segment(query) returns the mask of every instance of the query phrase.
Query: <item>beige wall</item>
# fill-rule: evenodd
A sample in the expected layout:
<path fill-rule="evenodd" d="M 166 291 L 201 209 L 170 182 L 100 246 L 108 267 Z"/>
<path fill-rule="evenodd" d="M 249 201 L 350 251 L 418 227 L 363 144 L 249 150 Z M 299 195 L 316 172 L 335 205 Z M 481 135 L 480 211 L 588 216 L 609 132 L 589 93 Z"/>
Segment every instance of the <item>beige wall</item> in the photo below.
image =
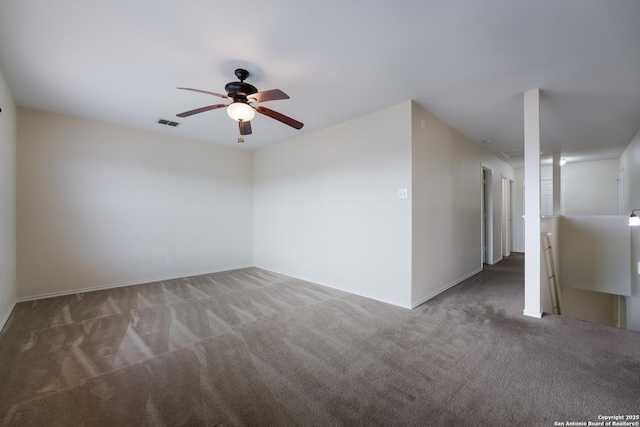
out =
<path fill-rule="evenodd" d="M 18 154 L 18 273 L 20 297 L 31 297 L 98 287 L 140 282 L 253 265 L 288 274 L 410 308 L 428 295 L 459 281 L 480 268 L 480 194 L 482 165 L 494 171 L 494 260 L 500 260 L 501 176 L 513 177 L 513 170 L 410 101 L 339 124 L 253 153 L 29 109 L 20 109 L 18 124 L 20 143 Z M 429 236 L 418 245 L 412 247 L 412 231 L 439 230 L 449 221 L 451 235 Z M 412 206 L 417 202 L 430 213 L 412 225 Z M 427 140 L 411 138 L 423 117 L 428 124 Z M 424 201 L 445 207 L 438 217 L 430 216 L 435 210 Z M 398 199 L 398 189 L 408 189 L 409 199 Z M 420 182 L 422 193 L 412 189 L 412 182 Z M 427 187 L 435 180 L 446 185 Z M 171 269 L 164 265 L 168 258 L 174 263 Z M 426 274 L 428 266 L 434 267 L 433 275 Z M 412 252 L 424 251 L 412 259 Z"/>
<path fill-rule="evenodd" d="M 620 162 L 620 167 L 624 169 L 624 209 L 625 213 L 630 214 L 632 209 L 640 209 L 640 129 L 621 157 Z M 633 330 L 640 331 L 640 274 L 638 274 L 638 263 L 640 263 L 640 227 L 631 227 L 631 296 L 626 298 L 627 304 L 626 310 L 627 316 L 627 328 Z"/>
<path fill-rule="evenodd" d="M 562 167 L 562 177 L 564 181 L 564 215 L 618 215 L 618 180 L 619 159 L 578 163 L 569 163 Z"/>
<path fill-rule="evenodd" d="M 18 297 L 30 297 L 88 288 L 141 282 L 252 265 L 252 167 L 252 153 L 145 131 L 141 131 L 62 115 L 20 108 L 18 119 Z M 167 268 L 165 264 L 170 258 L 174 266 Z"/>
<path fill-rule="evenodd" d="M 524 241 L 524 221 L 523 217 L 524 213 L 524 190 L 523 186 L 524 178 L 524 168 L 519 168 L 514 170 L 515 181 L 514 188 L 515 192 L 514 209 L 514 214 L 513 218 L 515 234 L 515 251 L 524 253 L 525 244 Z"/>
<path fill-rule="evenodd" d="M 574 288 L 562 288 L 562 315 L 573 318 L 609 326 L 616 326 L 615 319 L 615 305 L 616 295 Z"/>
<path fill-rule="evenodd" d="M 482 269 L 481 214 L 482 166 L 492 170 L 493 225 L 492 230 L 493 249 L 488 262 L 492 264 L 502 259 L 502 235 L 501 218 L 502 196 L 502 176 L 514 181 L 513 168 L 471 142 L 465 137 L 415 103 L 412 106 L 412 169 L 413 194 L 412 221 L 413 226 L 412 295 L 412 306 L 419 304 Z"/>
<path fill-rule="evenodd" d="M 255 152 L 255 261 L 257 266 L 291 275 L 405 307 L 415 306 L 481 269 L 481 171 L 483 166 L 493 169 L 494 263 L 501 259 L 501 177 L 513 178 L 513 169 L 476 145 L 416 104 L 408 102 Z M 398 199 L 398 190 L 404 188 L 409 192 L 409 199 Z"/>
<path fill-rule="evenodd" d="M 411 102 L 405 103 L 344 122 L 255 152 L 255 265 L 261 267 L 405 307 L 411 307 L 411 199 L 398 199 L 398 189 L 406 188 L 411 193 Z"/>
<path fill-rule="evenodd" d="M 481 167 L 493 170 L 493 249 L 491 263 L 501 259 L 501 177 L 514 178 L 513 169 L 410 101 L 252 153 L 30 109 L 21 109 L 18 120 L 19 149 L 18 154 L 18 277 L 20 298 L 98 287 L 140 282 L 254 265 L 410 308 L 481 269 Z M 398 199 L 398 189 L 408 189 L 409 199 Z M 167 259 L 173 260 L 173 268 L 164 267 Z"/>
<path fill-rule="evenodd" d="M 617 216 L 565 216 L 561 218 L 559 256 L 561 269 L 560 280 L 561 286 L 620 295 L 630 295 L 629 277 L 630 265 L 630 233 L 627 218 Z"/>
<path fill-rule="evenodd" d="M 562 182 L 562 194 L 561 194 L 563 214 L 568 215 L 618 215 L 618 180 L 619 160 L 607 160 L 565 164 L 561 170 Z M 516 247 L 524 252 L 524 229 L 522 193 L 524 168 L 516 169 L 516 196 L 518 200 L 516 206 L 517 211 L 514 219 L 516 223 Z M 542 166 L 540 170 L 544 186 L 552 181 L 552 166 Z"/>
<path fill-rule="evenodd" d="M 616 326 L 615 322 L 617 297 L 611 293 L 624 294 L 629 292 L 628 259 L 629 228 L 626 224 L 626 219 L 618 216 L 580 216 L 562 217 L 559 216 L 541 219 L 541 231 L 552 233 L 551 238 L 552 252 L 554 256 L 555 274 L 560 287 L 561 305 L 561 315 L 610 326 Z M 553 313 L 548 277 L 550 273 L 545 262 L 541 267 L 541 296 L 543 312 Z"/>
<path fill-rule="evenodd" d="M 16 106 L 4 78 L 0 73 L 0 117 L 0 297 L 1 301 L 0 314 L 0 331 L 5 323 L 16 300 L 17 285 L 16 272 L 16 147 L 17 143 L 16 128 Z"/>

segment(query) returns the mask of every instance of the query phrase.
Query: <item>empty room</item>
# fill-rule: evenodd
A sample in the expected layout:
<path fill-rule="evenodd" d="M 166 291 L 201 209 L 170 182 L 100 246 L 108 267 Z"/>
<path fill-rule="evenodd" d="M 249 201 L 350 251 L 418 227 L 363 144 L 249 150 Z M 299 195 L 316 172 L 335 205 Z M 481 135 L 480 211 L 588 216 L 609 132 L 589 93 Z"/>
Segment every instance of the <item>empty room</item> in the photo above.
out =
<path fill-rule="evenodd" d="M 640 165 L 640 3 L 635 1 L 551 0 L 414 1 L 353 3 L 272 0 L 237 3 L 215 1 L 51 2 L 0 2 L 0 426 L 213 426 L 640 425 Z"/>

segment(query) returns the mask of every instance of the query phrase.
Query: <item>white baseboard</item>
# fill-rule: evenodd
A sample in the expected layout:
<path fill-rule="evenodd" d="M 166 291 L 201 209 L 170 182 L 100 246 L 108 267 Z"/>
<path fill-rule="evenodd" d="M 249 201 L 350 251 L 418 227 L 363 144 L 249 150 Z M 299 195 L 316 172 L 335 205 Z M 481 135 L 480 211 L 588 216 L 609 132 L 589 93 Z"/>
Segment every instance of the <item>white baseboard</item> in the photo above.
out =
<path fill-rule="evenodd" d="M 290 277 L 294 279 L 300 280 L 316 284 L 350 294 L 355 295 L 398 307 L 411 310 L 412 308 L 411 306 L 402 304 L 397 302 L 384 299 L 377 298 L 370 295 L 355 291 L 352 289 L 346 289 L 342 287 L 331 284 L 324 283 L 315 279 L 305 277 L 302 275 L 295 275 L 295 276 L 290 273 L 285 273 L 271 268 L 258 266 L 257 265 L 253 267 L 262 269 L 278 274 Z"/>
<path fill-rule="evenodd" d="M 244 266 L 239 266 L 218 270 L 185 273 L 173 276 L 158 278 L 147 279 L 135 281 L 104 285 L 93 287 L 83 288 L 72 290 L 55 292 L 25 297 L 21 297 L 17 299 L 17 302 L 23 302 L 61 296 L 72 295 L 82 293 L 104 290 L 122 287 L 144 284 L 195 276 L 216 273 L 224 271 L 230 271 L 245 268 L 254 267 L 251 265 L 246 265 Z"/>
<path fill-rule="evenodd" d="M 542 318 L 543 314 L 542 312 L 527 312 L 526 309 L 523 313 L 523 315 L 530 317 L 538 318 Z"/>
<path fill-rule="evenodd" d="M 462 277 L 431 294 L 427 296 L 412 304 L 412 308 L 415 308 L 432 298 L 460 283 L 469 278 L 481 272 L 483 268 L 480 268 Z"/>
<path fill-rule="evenodd" d="M 0 321 L 0 331 L 1 333 L 5 325 L 9 319 L 17 303 L 17 301 L 14 301 L 11 305 L 5 316 Z"/>

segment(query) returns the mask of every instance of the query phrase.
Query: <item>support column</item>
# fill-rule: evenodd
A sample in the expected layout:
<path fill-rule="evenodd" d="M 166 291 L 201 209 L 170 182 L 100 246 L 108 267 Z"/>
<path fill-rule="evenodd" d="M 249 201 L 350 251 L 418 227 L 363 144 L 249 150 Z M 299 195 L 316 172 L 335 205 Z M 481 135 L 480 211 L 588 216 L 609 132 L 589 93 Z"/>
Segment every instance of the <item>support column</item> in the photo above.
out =
<path fill-rule="evenodd" d="M 553 215 L 562 215 L 561 196 L 561 164 L 560 166 L 561 153 L 554 153 L 553 156 L 552 176 L 553 180 Z"/>
<path fill-rule="evenodd" d="M 542 318 L 541 295 L 541 239 L 540 234 L 541 230 L 540 219 L 541 212 L 540 193 L 540 103 L 540 89 L 524 92 L 524 182 L 525 192 L 524 196 L 525 202 L 525 276 L 524 315 Z"/>

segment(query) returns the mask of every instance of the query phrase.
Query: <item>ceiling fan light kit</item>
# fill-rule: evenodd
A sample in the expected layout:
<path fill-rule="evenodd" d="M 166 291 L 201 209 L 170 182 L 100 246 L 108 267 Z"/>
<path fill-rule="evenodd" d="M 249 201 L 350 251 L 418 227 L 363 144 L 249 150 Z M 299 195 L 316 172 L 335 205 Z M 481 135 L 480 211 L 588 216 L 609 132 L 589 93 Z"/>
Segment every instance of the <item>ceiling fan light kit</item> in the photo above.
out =
<path fill-rule="evenodd" d="M 227 114 L 234 120 L 239 122 L 242 121 L 249 121 L 253 119 L 255 115 L 255 111 L 248 103 L 240 102 L 232 102 L 227 108 Z"/>
<path fill-rule="evenodd" d="M 226 107 L 228 116 L 238 122 L 240 136 L 247 135 L 252 133 L 251 122 L 255 115 L 256 111 L 261 114 L 279 121 L 296 129 L 301 129 L 304 124 L 285 115 L 261 106 L 254 107 L 251 103 L 257 103 L 290 98 L 283 91 L 276 89 L 260 92 L 253 85 L 243 82 L 249 75 L 249 71 L 242 69 L 235 69 L 235 75 L 240 81 L 226 83 L 225 88 L 227 95 L 197 89 L 180 87 L 178 89 L 198 92 L 208 94 L 233 101 L 229 104 L 216 104 L 203 107 L 177 114 L 178 117 L 187 117 L 196 114 L 224 107 Z M 238 142 L 244 142 L 244 138 L 238 138 Z"/>

